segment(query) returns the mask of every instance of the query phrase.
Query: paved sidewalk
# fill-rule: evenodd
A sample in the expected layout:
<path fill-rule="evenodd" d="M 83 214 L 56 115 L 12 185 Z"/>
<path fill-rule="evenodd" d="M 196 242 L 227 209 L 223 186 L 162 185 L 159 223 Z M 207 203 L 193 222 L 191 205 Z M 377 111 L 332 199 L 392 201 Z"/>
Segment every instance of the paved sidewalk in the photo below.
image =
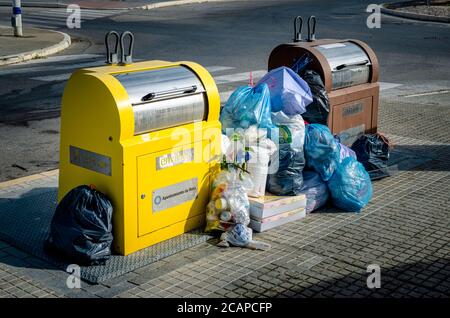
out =
<path fill-rule="evenodd" d="M 10 27 L 4 27 L 0 26 L 0 66 L 21 62 L 32 59 L 45 57 L 45 56 L 56 53 L 70 46 L 71 42 L 70 36 L 65 33 L 34 28 L 24 28 L 23 32 L 24 36 L 22 37 L 13 37 L 13 29 Z"/>
<path fill-rule="evenodd" d="M 381 4 L 381 12 L 393 16 L 421 21 L 433 22 L 450 23 L 450 2 L 447 0 L 443 0 L 439 1 L 433 1 L 432 5 L 427 6 L 425 1 L 419 3 L 412 1 L 392 2 Z"/>
<path fill-rule="evenodd" d="M 58 8 L 62 8 L 67 6 L 71 4 L 78 4 L 81 8 L 92 9 L 120 9 L 141 7 L 142 6 L 150 3 L 159 2 L 170 1 L 168 0 L 120 0 L 122 1 L 114 0 L 79 0 L 75 1 L 71 0 L 30 0 L 26 1 L 22 1 L 22 7 L 41 7 Z M 11 1 L 0 0 L 0 6 L 11 6 Z"/>
<path fill-rule="evenodd" d="M 359 214 L 327 210 L 311 214 L 302 220 L 256 235 L 256 239 L 271 243 L 273 248 L 267 252 L 236 248 L 222 249 L 214 246 L 214 241 L 207 242 L 131 272 L 120 277 L 94 285 L 82 282 L 81 289 L 67 289 L 66 284 L 67 274 L 49 264 L 0 241 L 0 296 L 7 297 L 238 297 L 450 297 L 450 177 L 450 109 L 445 102 L 429 104 L 421 99 L 393 98 L 383 99 L 380 108 L 380 131 L 387 133 L 395 145 L 391 162 L 397 169 L 392 177 L 374 182 L 374 197 L 368 206 Z M 57 183 L 57 172 L 52 172 L 11 182 L 0 188 L 0 201 L 13 200 L 34 189 L 55 187 Z M 370 289 L 366 287 L 367 267 L 370 263 L 381 266 L 381 289 Z"/>

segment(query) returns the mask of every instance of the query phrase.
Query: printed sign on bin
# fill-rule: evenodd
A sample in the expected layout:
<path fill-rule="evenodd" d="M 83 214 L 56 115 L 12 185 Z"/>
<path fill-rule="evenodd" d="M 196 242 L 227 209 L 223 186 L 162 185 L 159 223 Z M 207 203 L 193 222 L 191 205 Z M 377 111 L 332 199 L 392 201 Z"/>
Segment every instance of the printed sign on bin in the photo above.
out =
<path fill-rule="evenodd" d="M 153 192 L 153 196 L 152 209 L 153 213 L 162 211 L 195 199 L 198 193 L 198 178 L 194 178 L 185 181 L 158 189 Z"/>

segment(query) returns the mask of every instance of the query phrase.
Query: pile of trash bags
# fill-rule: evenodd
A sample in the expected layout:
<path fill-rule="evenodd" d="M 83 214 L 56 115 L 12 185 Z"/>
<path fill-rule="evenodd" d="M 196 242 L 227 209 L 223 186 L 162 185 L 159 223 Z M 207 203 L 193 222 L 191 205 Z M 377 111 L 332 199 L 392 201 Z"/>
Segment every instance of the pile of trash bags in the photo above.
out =
<path fill-rule="evenodd" d="M 320 124 L 309 124 L 306 129 L 305 146 L 305 153 L 307 160 L 308 167 L 312 170 L 316 172 L 327 185 L 333 205 L 345 211 L 358 212 L 367 205 L 372 196 L 372 187 L 369 175 L 362 164 L 357 161 L 355 152 L 338 141 L 332 134 L 328 127 Z"/>
<path fill-rule="evenodd" d="M 350 147 L 341 143 L 338 137 L 333 135 L 327 126 L 330 104 L 324 84 L 319 74 L 307 67 L 310 60 L 306 55 L 298 60 L 292 68 L 282 67 L 270 71 L 254 86 L 250 85 L 239 87 L 232 95 L 221 111 L 220 119 L 223 133 L 223 153 L 222 172 L 215 177 L 207 210 L 207 231 L 221 231 L 219 246 L 236 246 L 268 249 L 268 244 L 252 241 L 252 231 L 249 227 L 249 197 L 261 197 L 267 192 L 280 196 L 295 196 L 303 194 L 306 196 L 306 212 L 310 213 L 330 203 L 343 211 L 358 212 L 368 204 L 372 197 L 372 180 L 388 176 L 387 163 L 391 146 L 386 137 L 380 134 L 363 135 Z"/>
<path fill-rule="evenodd" d="M 376 146 L 370 141 L 361 142 L 358 151 L 344 145 L 334 136 L 326 125 L 330 108 L 327 93 L 319 74 L 307 68 L 309 61 L 306 56 L 299 59 L 293 68 L 281 67 L 268 72 L 256 85 L 239 87 L 232 95 L 222 110 L 220 118 L 224 133 L 228 130 L 233 131 L 241 129 L 265 130 L 264 137 L 275 144 L 275 151 L 270 147 L 260 147 L 256 149 L 265 149 L 261 155 L 264 159 L 257 174 L 258 191 L 247 192 L 253 196 L 264 196 L 261 185 L 269 157 L 270 157 L 267 172 L 266 191 L 281 196 L 293 196 L 306 193 L 308 203 L 307 212 L 311 212 L 323 206 L 330 200 L 337 207 L 351 211 L 359 210 L 368 203 L 372 195 L 371 178 L 366 170 L 368 166 L 383 160 L 382 155 L 370 157 L 366 154 L 375 152 L 367 149 L 371 145 Z M 248 159 L 255 150 L 255 145 L 242 148 L 249 151 Z M 250 171 L 250 180 L 257 177 Z M 353 181 L 356 187 L 348 187 Z M 338 181 L 343 186 L 337 187 Z M 259 165 L 251 165 L 252 169 Z M 364 162 L 362 166 L 358 161 Z"/>

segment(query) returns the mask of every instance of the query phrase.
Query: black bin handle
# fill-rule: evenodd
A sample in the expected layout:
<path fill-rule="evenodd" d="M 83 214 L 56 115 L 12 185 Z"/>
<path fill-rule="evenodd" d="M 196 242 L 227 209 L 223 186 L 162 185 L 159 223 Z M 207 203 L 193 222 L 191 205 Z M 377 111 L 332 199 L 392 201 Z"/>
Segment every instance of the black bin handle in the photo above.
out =
<path fill-rule="evenodd" d="M 315 35 L 316 24 L 317 20 L 315 16 L 313 15 L 308 18 L 308 42 L 311 42 L 316 40 Z M 312 26 L 311 24 L 312 21 Z"/>
<path fill-rule="evenodd" d="M 294 36 L 293 41 L 296 42 L 301 42 L 302 40 L 302 30 L 303 20 L 301 16 L 297 16 L 294 20 Z"/>

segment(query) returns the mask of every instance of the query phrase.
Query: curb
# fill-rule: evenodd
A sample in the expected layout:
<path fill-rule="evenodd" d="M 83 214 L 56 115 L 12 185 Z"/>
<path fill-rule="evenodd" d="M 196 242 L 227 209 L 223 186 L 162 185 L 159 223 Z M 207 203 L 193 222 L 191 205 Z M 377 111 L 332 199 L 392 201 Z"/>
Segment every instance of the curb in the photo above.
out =
<path fill-rule="evenodd" d="M 59 173 L 59 169 L 54 169 L 56 170 L 52 170 L 40 173 L 27 176 L 14 179 L 2 182 L 0 182 L 0 190 L 6 188 L 19 185 L 23 183 L 48 177 L 50 177 L 58 174 Z"/>
<path fill-rule="evenodd" d="M 406 6 L 414 4 L 417 4 L 417 1 L 405 1 L 407 2 L 402 2 L 384 3 L 380 5 L 381 13 L 393 16 L 404 18 L 421 21 L 432 22 L 450 23 L 450 17 L 434 16 L 414 13 L 395 10 L 390 8 L 397 8 Z"/>
<path fill-rule="evenodd" d="M 175 0 L 173 1 L 159 2 L 142 6 L 137 8 L 148 10 L 167 7 L 184 5 L 191 4 L 198 4 L 210 2 L 227 2 L 240 1 L 238 0 Z"/>
<path fill-rule="evenodd" d="M 0 56 L 0 66 L 18 63 L 37 58 L 44 57 L 49 55 L 54 54 L 65 49 L 71 45 L 71 39 L 69 35 L 65 33 L 57 31 L 49 30 L 47 31 L 58 33 L 63 35 L 63 40 L 58 43 L 53 45 L 46 48 L 10 55 L 6 56 Z"/>
<path fill-rule="evenodd" d="M 140 6 L 133 7 L 129 7 L 115 8 L 116 7 L 108 8 L 98 8 L 92 7 L 80 6 L 81 9 L 98 10 L 122 10 L 143 9 L 148 10 L 166 7 L 183 5 L 192 4 L 197 4 L 209 2 L 225 2 L 240 1 L 238 0 L 176 0 L 172 1 L 158 2 Z M 30 4 L 23 3 L 22 7 L 50 8 L 65 8 L 69 5 L 66 4 L 48 3 L 28 3 Z M 5 6 L 11 7 L 11 2 L 0 2 L 0 7 Z"/>

